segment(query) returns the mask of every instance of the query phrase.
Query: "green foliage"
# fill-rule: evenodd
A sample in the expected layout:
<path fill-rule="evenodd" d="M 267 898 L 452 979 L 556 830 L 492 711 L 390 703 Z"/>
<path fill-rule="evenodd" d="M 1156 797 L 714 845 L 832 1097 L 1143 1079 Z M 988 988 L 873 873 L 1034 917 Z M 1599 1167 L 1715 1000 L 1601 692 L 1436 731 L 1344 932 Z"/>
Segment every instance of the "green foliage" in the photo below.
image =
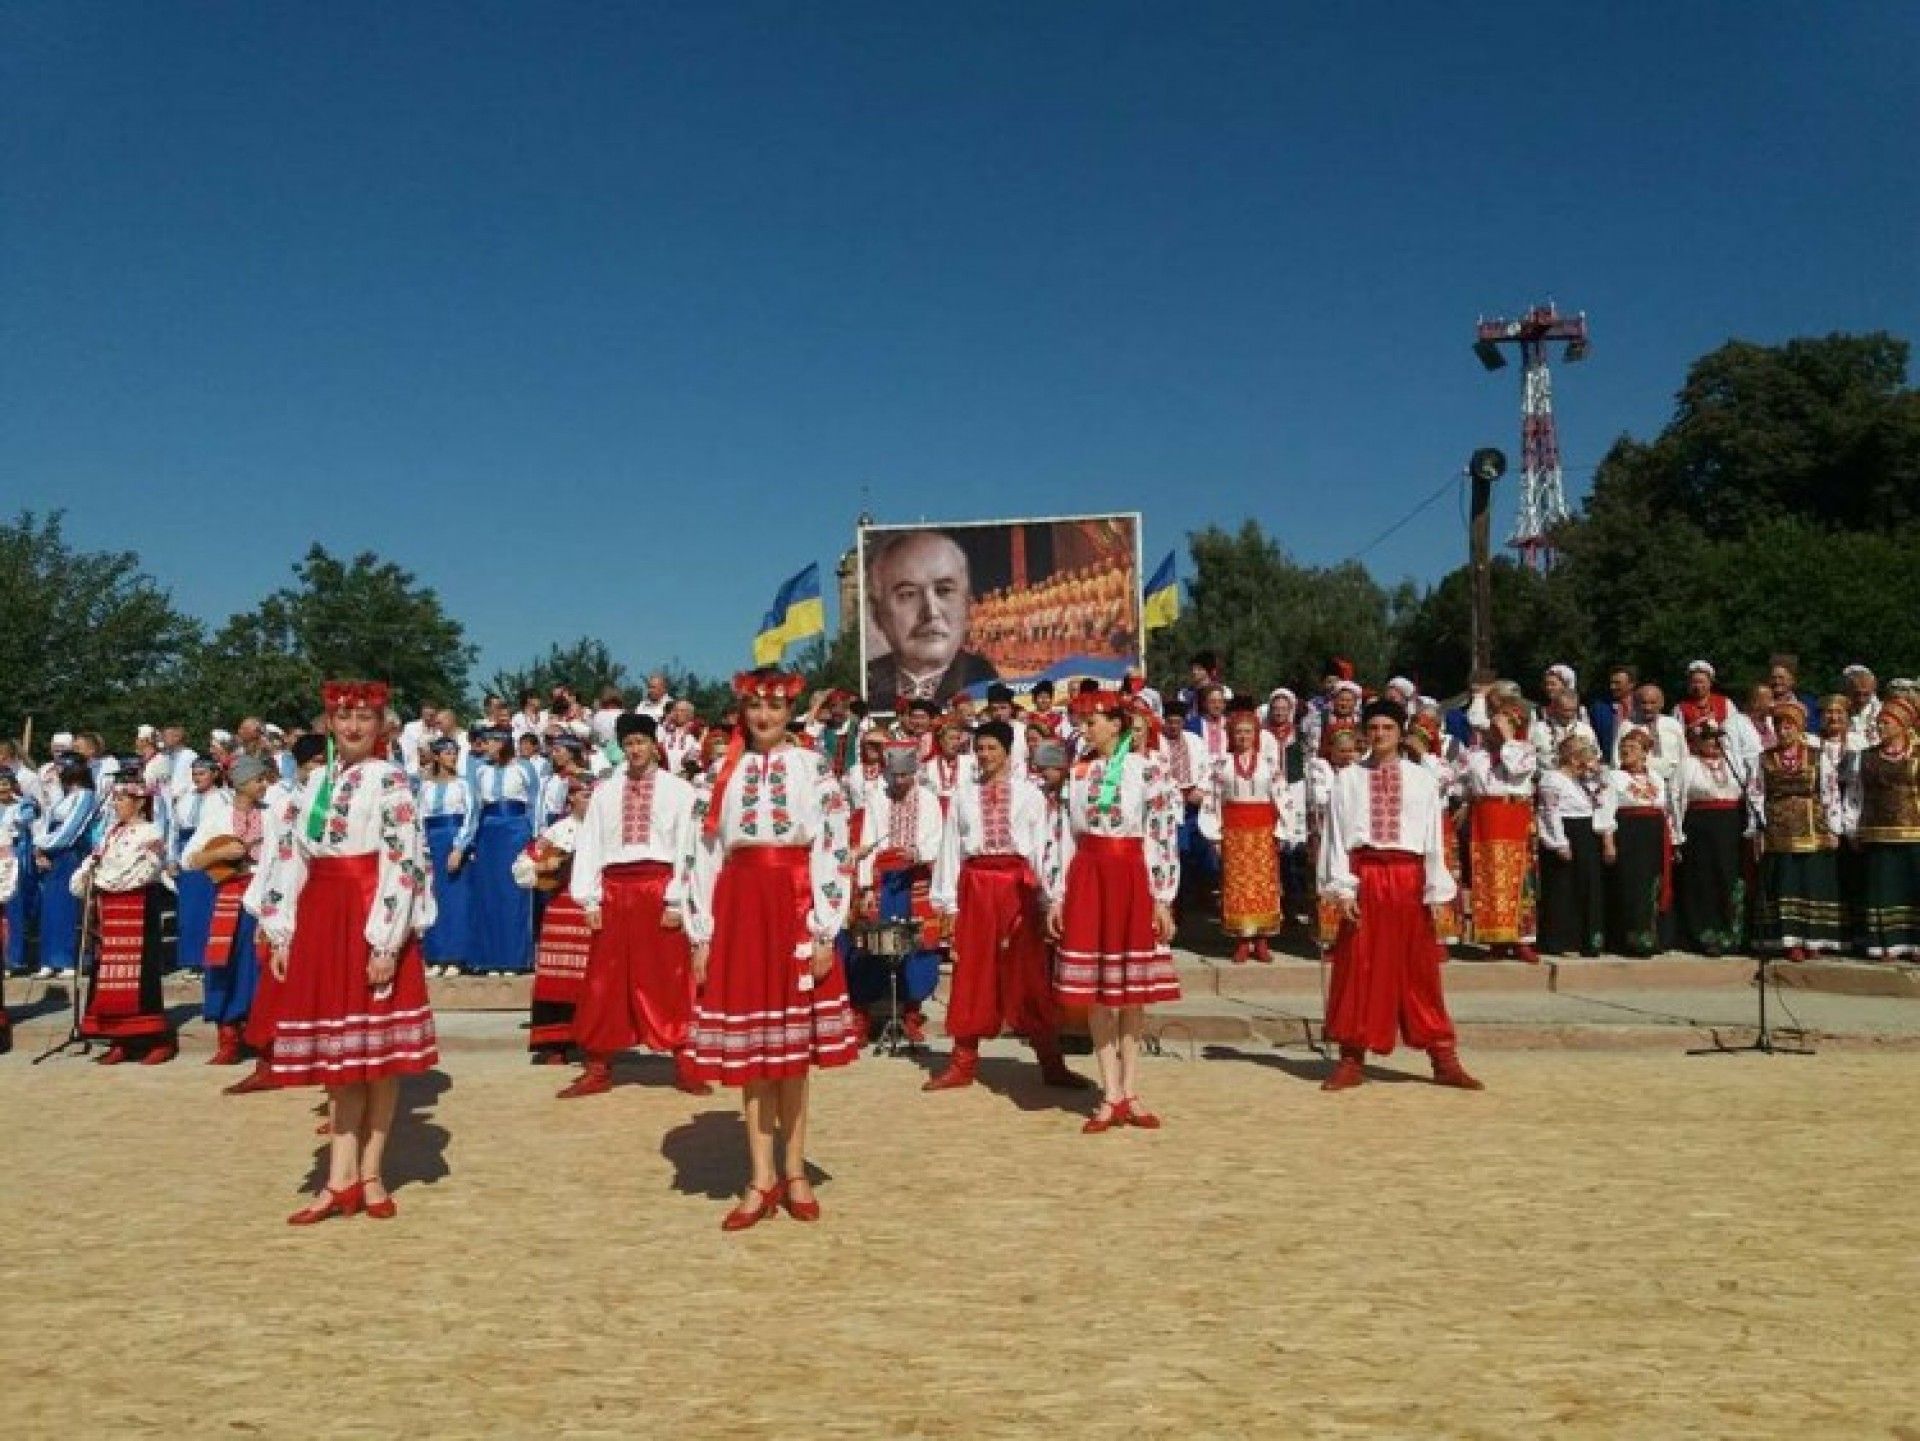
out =
<path fill-rule="evenodd" d="M 327 678 L 379 678 L 391 684 L 395 708 L 411 715 L 424 700 L 462 708 L 475 651 L 431 587 L 419 585 L 411 573 L 368 552 L 345 562 L 316 544 L 293 568 L 296 583 L 268 595 L 255 610 L 231 616 L 213 639 L 189 657 L 183 694 L 203 722 L 251 713 L 282 722 L 303 722 L 318 710 L 319 685 Z"/>
<path fill-rule="evenodd" d="M 34 718 L 37 750 L 56 727 L 98 729 L 117 747 L 130 743 L 133 726 L 148 718 L 174 687 L 180 656 L 197 637 L 197 625 L 174 609 L 168 594 L 140 570 L 136 555 L 77 552 L 65 538 L 63 513 L 25 513 L 0 526 L 0 692 L 0 733 L 18 736 L 28 716 Z"/>
<path fill-rule="evenodd" d="M 1161 685 L 1183 684 L 1188 656 L 1199 650 L 1217 651 L 1234 686 L 1261 691 L 1279 684 L 1316 686 L 1328 656 L 1338 654 L 1352 659 L 1363 674 L 1380 675 L 1391 655 L 1396 618 L 1417 599 L 1410 585 L 1389 594 L 1356 561 L 1325 569 L 1298 564 L 1251 519 L 1233 533 L 1212 527 L 1190 536 L 1191 580 L 1179 620 L 1149 638 L 1148 673 Z"/>
<path fill-rule="evenodd" d="M 569 684 L 580 701 L 591 707 L 602 690 L 612 687 L 626 693 L 629 706 L 639 699 L 639 688 L 624 665 L 615 659 L 603 641 L 583 636 L 567 645 L 551 644 L 545 653 L 519 669 L 496 671 L 487 684 L 488 693 L 500 695 L 514 705 L 523 690 L 532 689 L 546 697 L 557 684 Z"/>
<path fill-rule="evenodd" d="M 1504 557 L 1494 558 L 1490 578 L 1494 623 L 1490 648 L 1494 671 L 1531 687 L 1549 665 L 1563 661 L 1586 673 L 1591 647 L 1580 602 L 1561 571 L 1543 577 Z M 1403 621 L 1395 641 L 1392 670 L 1414 680 L 1423 693 L 1446 697 L 1466 690 L 1471 667 L 1471 572 L 1462 566 L 1424 594 Z"/>

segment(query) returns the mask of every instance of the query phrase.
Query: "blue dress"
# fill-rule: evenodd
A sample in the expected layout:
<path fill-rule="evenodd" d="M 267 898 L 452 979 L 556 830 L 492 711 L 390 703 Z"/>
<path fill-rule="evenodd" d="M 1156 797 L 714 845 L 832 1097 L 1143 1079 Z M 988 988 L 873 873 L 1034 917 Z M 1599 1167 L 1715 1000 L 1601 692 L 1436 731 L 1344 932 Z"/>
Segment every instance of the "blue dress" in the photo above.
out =
<path fill-rule="evenodd" d="M 531 969 L 534 949 L 534 914 L 532 893 L 516 885 L 511 872 L 514 861 L 528 845 L 544 819 L 536 813 L 541 795 L 540 775 L 530 763 L 523 760 L 500 766 L 482 763 L 471 771 L 471 783 L 478 801 L 478 822 L 471 863 L 464 869 L 470 872 L 471 968 L 484 972 L 526 972 Z"/>
<path fill-rule="evenodd" d="M 422 956 L 427 965 L 465 965 L 473 961 L 472 897 L 473 852 L 480 816 L 471 805 L 466 782 L 455 780 L 422 780 L 419 784 L 421 811 L 433 875 L 433 891 L 437 907 L 437 920 L 422 938 Z M 450 858 L 458 853 L 468 855 L 458 874 L 449 869 Z"/>
<path fill-rule="evenodd" d="M 196 972 L 204 970 L 206 944 L 214 905 L 214 885 L 203 872 L 180 869 L 174 879 L 177 902 L 177 965 Z M 173 804 L 174 823 L 169 837 L 168 856 L 170 863 L 177 867 L 181 857 L 197 830 L 204 799 L 203 793 L 195 791 L 183 795 Z"/>
<path fill-rule="evenodd" d="M 10 844 L 16 863 L 16 887 L 5 908 L 6 934 L 4 964 L 8 971 L 24 973 L 33 969 L 34 963 L 28 947 L 30 932 L 39 919 L 41 875 L 34 861 L 33 830 L 40 811 L 34 801 L 23 799 L 0 807 L 0 843 Z"/>
<path fill-rule="evenodd" d="M 40 876 L 40 965 L 65 973 L 76 970 L 81 912 L 79 899 L 70 894 L 70 882 L 89 852 L 91 825 L 101 807 L 94 791 L 76 787 L 60 797 L 43 820 L 35 848 L 52 862 L 51 868 Z"/>

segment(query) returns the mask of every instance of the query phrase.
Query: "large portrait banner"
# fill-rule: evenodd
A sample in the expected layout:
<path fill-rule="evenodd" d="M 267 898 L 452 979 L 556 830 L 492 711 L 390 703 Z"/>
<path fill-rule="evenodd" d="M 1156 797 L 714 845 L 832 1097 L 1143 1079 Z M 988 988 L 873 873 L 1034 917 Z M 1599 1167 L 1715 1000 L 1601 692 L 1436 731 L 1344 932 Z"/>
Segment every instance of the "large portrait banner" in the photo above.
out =
<path fill-rule="evenodd" d="M 1085 677 L 1114 683 L 1142 664 L 1139 516 L 1135 513 L 1084 517 L 862 527 L 858 535 L 862 657 L 866 701 L 874 712 L 893 712 L 901 700 L 925 698 L 943 706 L 962 691 L 979 698 L 997 681 L 1023 693 L 1044 677 L 1064 692 Z"/>

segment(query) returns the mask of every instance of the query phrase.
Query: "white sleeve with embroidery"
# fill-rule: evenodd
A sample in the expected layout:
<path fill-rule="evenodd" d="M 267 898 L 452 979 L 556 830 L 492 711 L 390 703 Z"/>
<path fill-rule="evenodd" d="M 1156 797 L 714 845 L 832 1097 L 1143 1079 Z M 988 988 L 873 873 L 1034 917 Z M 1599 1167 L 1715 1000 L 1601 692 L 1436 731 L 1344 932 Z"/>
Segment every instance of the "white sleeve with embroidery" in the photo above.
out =
<path fill-rule="evenodd" d="M 846 796 L 824 758 L 805 752 L 814 765 L 810 779 L 819 813 L 819 827 L 813 838 L 810 859 L 810 873 L 813 903 L 807 923 L 815 942 L 832 942 L 846 925 L 853 865 L 849 836 L 849 816 Z"/>
<path fill-rule="evenodd" d="M 1167 768 L 1157 761 L 1148 761 L 1142 766 L 1144 846 L 1150 884 L 1155 901 L 1170 906 L 1179 892 L 1180 862 L 1178 850 L 1178 832 L 1183 812 L 1183 800 Z"/>
<path fill-rule="evenodd" d="M 672 888 L 681 897 L 684 925 L 690 944 L 703 945 L 711 942 L 713 931 L 713 899 L 720 866 L 724 857 L 724 838 L 718 829 L 709 837 L 705 824 L 715 793 L 710 788 L 701 792 L 694 805 Z"/>
<path fill-rule="evenodd" d="M 1443 830 L 1448 821 L 1445 794 L 1439 782 L 1423 768 L 1413 771 L 1432 787 L 1434 792 L 1430 806 L 1424 808 L 1432 819 L 1424 829 L 1422 856 L 1424 864 L 1423 902 L 1430 906 L 1448 904 L 1457 898 L 1458 886 L 1446 863 Z"/>
<path fill-rule="evenodd" d="M 364 937 L 375 952 L 397 953 L 413 934 L 423 933 L 433 925 L 437 912 L 432 892 L 418 808 L 403 770 L 388 765 L 381 773 L 376 801 L 380 831 L 378 877 L 374 901 L 364 929 Z"/>
<path fill-rule="evenodd" d="M 1557 853 L 1564 851 L 1568 846 L 1561 814 L 1561 806 L 1563 778 L 1557 770 L 1542 774 L 1537 794 L 1536 829 L 1540 845 Z"/>
<path fill-rule="evenodd" d="M 1335 775 L 1325 797 L 1321 826 L 1318 880 L 1320 891 L 1338 900 L 1352 899 L 1357 894 L 1357 885 L 1350 866 L 1340 793 L 1342 781 L 1339 775 Z"/>
<path fill-rule="evenodd" d="M 951 915 L 957 908 L 957 884 L 962 860 L 960 835 L 963 798 L 957 793 L 951 803 L 941 831 L 940 845 L 933 867 L 930 884 L 930 902 L 936 914 Z"/>

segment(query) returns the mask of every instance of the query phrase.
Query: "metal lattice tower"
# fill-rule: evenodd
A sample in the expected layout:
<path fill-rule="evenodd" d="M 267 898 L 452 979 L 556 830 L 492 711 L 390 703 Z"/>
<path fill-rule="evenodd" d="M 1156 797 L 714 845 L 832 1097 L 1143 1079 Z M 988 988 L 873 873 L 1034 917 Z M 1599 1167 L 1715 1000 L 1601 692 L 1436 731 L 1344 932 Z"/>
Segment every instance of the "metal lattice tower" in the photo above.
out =
<path fill-rule="evenodd" d="M 1551 302 L 1532 309 L 1517 321 L 1483 318 L 1477 323 L 1474 351 L 1487 370 L 1496 370 L 1508 364 L 1500 347 L 1514 344 L 1522 359 L 1522 485 L 1518 515 L 1508 544 L 1521 552 L 1523 563 L 1541 572 L 1552 565 L 1551 529 L 1568 519 L 1546 348 L 1548 342 L 1565 341 L 1564 358 L 1570 363 L 1585 359 L 1590 350 L 1585 313 L 1562 317 Z"/>

